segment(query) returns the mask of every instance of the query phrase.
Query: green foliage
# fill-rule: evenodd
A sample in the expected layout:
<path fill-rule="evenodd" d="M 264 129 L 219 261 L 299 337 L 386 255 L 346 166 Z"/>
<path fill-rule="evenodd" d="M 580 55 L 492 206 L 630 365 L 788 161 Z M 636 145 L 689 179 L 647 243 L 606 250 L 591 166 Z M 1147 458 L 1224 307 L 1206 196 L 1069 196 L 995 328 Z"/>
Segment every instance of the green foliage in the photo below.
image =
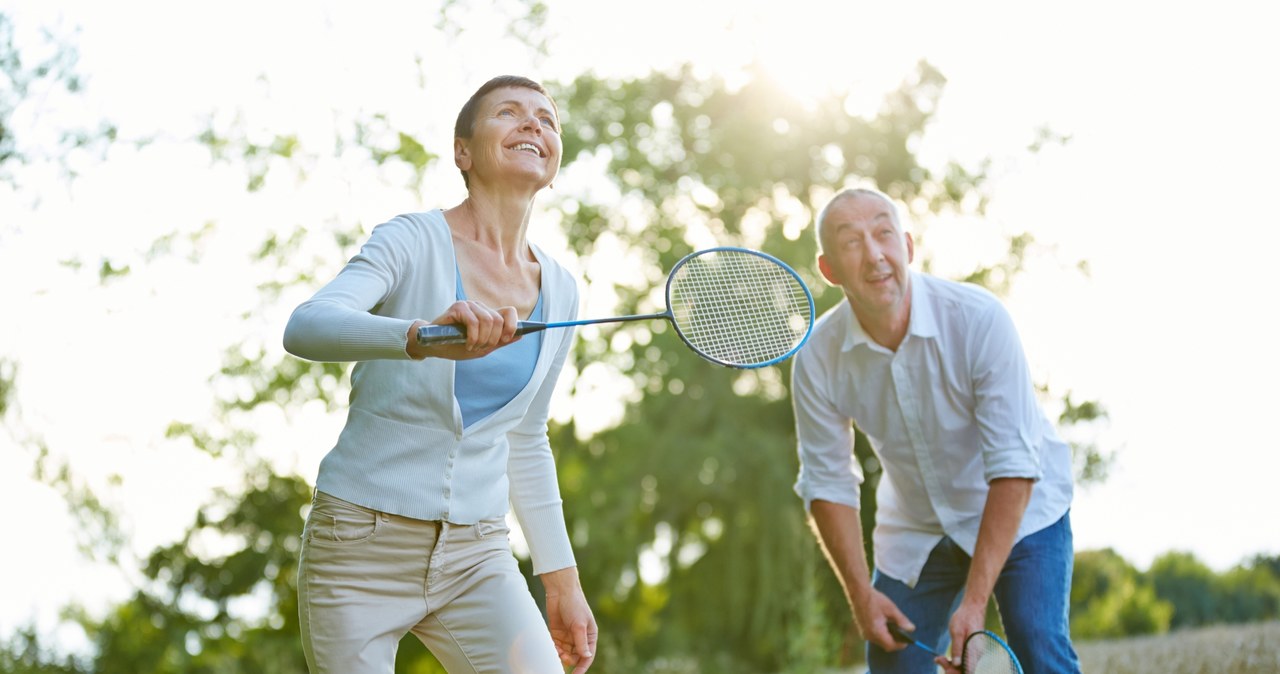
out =
<path fill-rule="evenodd" d="M 0 358 L 0 420 L 4 420 L 8 413 L 14 397 L 15 388 L 15 384 L 17 377 L 17 364 L 12 360 L 5 358 Z"/>
<path fill-rule="evenodd" d="M 1157 597 L 1154 590 L 1135 568 L 1111 549 L 1078 553 L 1075 557 L 1071 597 L 1071 633 L 1077 639 L 1090 639 L 1159 633 L 1167 631 L 1174 608 L 1170 603 Z"/>
<path fill-rule="evenodd" d="M 1118 637 L 1162 633 L 1170 629 L 1185 629 L 1213 624 L 1273 621 L 1280 617 L 1280 557 L 1258 556 L 1221 574 L 1215 572 L 1189 552 L 1173 551 L 1156 558 L 1148 572 L 1140 573 L 1113 551 L 1108 550 L 1077 552 L 1072 592 L 1072 633 L 1079 639 Z"/>
<path fill-rule="evenodd" d="M 309 503 L 311 488 L 300 477 L 277 475 L 264 466 L 257 466 L 246 475 L 247 487 L 242 494 L 223 493 L 197 514 L 196 520 L 179 541 L 151 552 L 142 571 L 148 583 L 101 621 L 84 621 L 98 651 L 95 663 L 97 671 L 144 671 L 160 673 L 275 672 L 305 672 L 297 639 L 298 627 L 295 582 L 302 514 Z"/>
<path fill-rule="evenodd" d="M 246 189 L 249 193 L 263 189 L 269 171 L 276 166 L 284 167 L 301 152 L 298 138 L 291 134 L 277 134 L 267 142 L 258 142 L 252 139 L 258 136 L 251 132 L 245 120 L 238 116 L 221 128 L 217 120 L 211 118 L 204 131 L 197 136 L 196 140 L 207 148 L 214 161 L 242 161 L 248 175 Z"/>
<path fill-rule="evenodd" d="M 413 189 L 420 188 L 429 164 L 438 159 L 438 155 L 430 152 L 415 138 L 402 131 L 396 131 L 391 128 L 386 115 L 377 114 L 367 121 L 357 121 L 354 140 L 357 147 L 366 149 L 375 165 L 381 166 L 393 161 L 401 163 L 409 168 L 414 178 L 408 185 Z"/>
<path fill-rule="evenodd" d="M 1280 576 L 1265 566 L 1242 565 L 1228 571 L 1219 578 L 1221 605 L 1217 615 L 1218 620 L 1230 623 L 1253 622 L 1280 618 Z"/>
<path fill-rule="evenodd" d="M 37 450 L 34 468 L 34 477 L 54 489 L 66 502 L 79 525 L 76 538 L 78 550 L 87 557 L 115 563 L 120 562 L 120 554 L 126 544 L 126 537 L 120 525 L 119 514 L 106 505 L 84 479 L 73 472 L 69 459 L 53 456 L 43 438 L 36 437 L 23 439 Z M 109 484 L 118 484 L 118 476 L 111 476 Z"/>
<path fill-rule="evenodd" d="M 1149 571 L 1157 595 L 1172 604 L 1176 609 L 1173 616 L 1172 627 L 1203 625 L 1212 622 L 1217 611 L 1214 572 L 1189 552 L 1168 552 L 1154 561 Z"/>
<path fill-rule="evenodd" d="M 0 671 L 9 674 L 86 674 L 91 671 L 86 664 L 73 657 L 60 655 L 42 643 L 34 627 L 28 626 L 16 630 L 11 636 L 0 642 Z"/>
<path fill-rule="evenodd" d="M 1098 484 L 1104 481 L 1115 459 L 1115 452 L 1107 453 L 1100 449 L 1096 443 L 1090 439 L 1083 440 L 1072 437 L 1072 431 L 1081 428 L 1087 428 L 1108 418 L 1108 411 L 1097 401 L 1086 401 L 1079 403 L 1072 401 L 1072 392 L 1068 391 L 1062 397 L 1062 410 L 1058 419 L 1058 426 L 1062 429 L 1072 449 L 1073 461 L 1077 484 L 1083 485 Z"/>
<path fill-rule="evenodd" d="M 1156 559 L 1148 573 L 1157 595 L 1174 606 L 1172 626 L 1178 628 L 1197 626 L 1223 622 L 1250 622 L 1280 618 L 1280 574 L 1277 569 L 1277 557 L 1259 556 L 1220 575 L 1214 572 L 1188 552 L 1175 551 L 1167 553 Z"/>
<path fill-rule="evenodd" d="M 0 180 L 17 186 L 12 166 L 38 162 L 51 161 L 59 164 L 69 178 L 75 175 L 66 160 L 78 149 L 104 149 L 116 139 L 117 130 L 113 124 L 104 121 L 95 129 L 63 125 L 55 113 L 58 106 L 76 95 L 85 86 L 77 71 L 78 51 L 63 38 L 45 31 L 43 36 L 51 53 L 33 62 L 29 61 L 14 40 L 14 25 L 12 17 L 0 8 Z M 21 128 L 15 123 L 16 119 L 25 122 Z"/>

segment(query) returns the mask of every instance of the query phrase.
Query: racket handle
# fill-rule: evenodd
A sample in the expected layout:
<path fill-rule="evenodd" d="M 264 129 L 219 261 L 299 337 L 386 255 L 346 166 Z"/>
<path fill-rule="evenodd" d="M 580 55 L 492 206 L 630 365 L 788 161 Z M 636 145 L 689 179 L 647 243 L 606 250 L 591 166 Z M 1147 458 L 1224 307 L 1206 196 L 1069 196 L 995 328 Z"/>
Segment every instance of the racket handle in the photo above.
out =
<path fill-rule="evenodd" d="M 423 346 L 429 346 L 451 344 L 460 344 L 466 342 L 466 335 L 465 326 L 456 325 L 430 325 L 419 327 L 417 337 L 418 343 Z M 519 321 L 516 334 L 521 335 L 542 331 L 548 327 L 546 323 L 531 321 Z"/>
<path fill-rule="evenodd" d="M 895 623 L 891 622 L 887 624 L 887 629 L 896 640 L 905 644 L 910 644 L 914 642 L 914 638 L 907 633 Z"/>
<path fill-rule="evenodd" d="M 934 650 L 923 644 L 915 639 L 896 624 L 891 622 L 887 624 L 888 630 L 897 641 L 901 643 L 914 646 L 935 656 L 940 656 Z"/>

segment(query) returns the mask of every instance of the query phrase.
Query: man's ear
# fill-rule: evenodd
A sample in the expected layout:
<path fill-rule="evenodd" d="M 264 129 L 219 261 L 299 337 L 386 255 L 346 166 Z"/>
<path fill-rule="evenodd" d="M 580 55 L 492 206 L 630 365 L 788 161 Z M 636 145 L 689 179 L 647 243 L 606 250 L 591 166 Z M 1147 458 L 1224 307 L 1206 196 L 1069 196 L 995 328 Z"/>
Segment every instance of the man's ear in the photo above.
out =
<path fill-rule="evenodd" d="M 909 232 L 904 232 L 906 246 L 908 255 L 907 256 L 907 261 L 909 265 L 914 259 L 914 244 L 912 234 Z"/>
<path fill-rule="evenodd" d="M 829 262 L 823 254 L 819 254 L 817 258 L 820 271 L 829 284 L 837 287 L 841 285 L 840 279 Z"/>
<path fill-rule="evenodd" d="M 469 150 L 464 139 L 458 138 L 454 138 L 454 158 L 456 167 L 464 172 L 471 168 L 471 159 L 469 154 Z"/>

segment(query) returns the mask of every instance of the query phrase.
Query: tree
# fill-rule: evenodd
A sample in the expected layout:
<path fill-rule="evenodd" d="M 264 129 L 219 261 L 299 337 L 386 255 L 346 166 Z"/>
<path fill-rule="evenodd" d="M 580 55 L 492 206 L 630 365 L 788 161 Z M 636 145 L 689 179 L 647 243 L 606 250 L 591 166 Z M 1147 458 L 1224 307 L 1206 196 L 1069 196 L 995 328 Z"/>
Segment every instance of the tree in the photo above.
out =
<path fill-rule="evenodd" d="M 68 38 L 44 31 L 37 58 L 31 58 L 14 42 L 14 20 L 9 11 L 0 8 L 0 201 L 16 204 L 33 198 L 22 190 L 21 170 L 34 166 L 53 165 L 68 182 L 75 178 L 74 162 L 84 154 L 104 151 L 116 138 L 115 126 L 104 119 L 91 128 L 53 113 L 60 105 L 75 101 L 85 84 L 77 69 L 78 51 Z M 0 351 L 0 422 L 15 445 L 36 451 L 37 470 L 67 498 L 72 508 L 84 517 L 89 529 L 109 522 L 110 517 L 99 504 L 63 470 L 54 470 L 46 460 L 48 450 L 38 432 L 25 426 L 17 396 L 20 379 L 20 354 Z M 0 643 L 0 671 L 22 674 L 76 674 L 90 670 L 76 658 L 57 653 L 41 639 L 34 625 L 20 627 Z M 15 214 L 6 213 L 0 224 L 0 245 L 13 245 L 24 225 Z M 110 537 L 109 526 L 98 530 Z"/>
<path fill-rule="evenodd" d="M 44 54 L 32 62 L 14 42 L 14 21 L 8 12 L 0 11 L 0 134 L 0 181 L 14 187 L 19 186 L 15 167 L 34 163 L 49 162 L 60 165 L 68 179 L 76 175 L 70 160 L 80 149 L 101 150 L 116 139 L 116 127 L 108 121 L 98 121 L 94 129 L 49 113 L 59 106 L 73 100 L 85 85 L 76 68 L 79 53 L 67 39 L 45 32 Z"/>
<path fill-rule="evenodd" d="M 609 367 L 635 391 L 618 426 L 584 437 L 572 423 L 555 435 L 570 527 L 583 554 L 579 566 L 586 586 L 600 589 L 597 612 L 616 659 L 645 661 L 662 653 L 697 654 L 704 671 L 771 671 L 796 664 L 788 644 L 814 625 L 847 625 L 844 598 L 811 539 L 791 487 L 796 471 L 791 413 L 786 393 L 789 365 L 744 373 L 709 366 L 683 349 L 662 323 L 611 326 L 578 343 L 578 362 Z M 909 147 L 923 134 L 946 81 L 936 69 L 922 62 L 873 119 L 850 118 L 837 95 L 807 108 L 790 99 L 762 73 L 735 91 L 716 79 L 699 80 L 689 70 L 614 83 L 583 76 L 557 93 L 569 115 L 565 131 L 566 163 L 588 157 L 604 162 L 613 186 L 609 204 L 576 199 L 565 204 L 563 224 L 575 252 L 584 260 L 620 247 L 643 270 L 663 270 L 705 242 L 759 248 L 798 265 L 823 311 L 843 298 L 814 274 L 816 243 L 808 227 L 818 207 L 854 173 L 909 205 L 914 217 L 925 220 L 938 211 L 962 212 L 970 202 L 982 208 L 985 173 L 954 164 L 938 175 L 917 164 Z M 607 277 L 585 279 L 588 285 L 611 284 L 623 313 L 652 312 L 660 302 L 651 288 L 661 278 L 651 271 L 634 284 L 619 283 L 619 267 L 610 265 Z M 880 470 L 863 436 L 858 438 L 856 452 L 868 477 L 862 515 L 868 532 L 874 517 L 874 486 Z M 998 275 L 977 267 L 967 280 L 1010 279 L 1019 271 L 1028 240 L 1016 239 Z M 1068 406 L 1079 419 L 1097 419 L 1084 405 Z M 815 653 L 815 661 L 832 661 L 830 653 Z"/>
<path fill-rule="evenodd" d="M 1276 558 L 1259 555 L 1219 575 L 1189 552 L 1171 551 L 1157 558 L 1147 573 L 1157 595 L 1173 606 L 1172 628 L 1192 627 L 1224 622 L 1237 623 L 1271 620 L 1280 617 L 1280 577 L 1275 570 Z"/>
<path fill-rule="evenodd" d="M 1175 607 L 1160 597 L 1135 568 L 1111 549 L 1077 553 L 1073 573 L 1070 608 L 1072 636 L 1079 639 L 1109 638 L 1136 635 L 1162 633 L 1168 629 Z"/>
<path fill-rule="evenodd" d="M 1241 564 L 1226 572 L 1219 580 L 1220 607 L 1215 619 L 1224 622 L 1235 623 L 1258 622 L 1280 618 L 1280 579 L 1268 567 L 1256 564 Z"/>
<path fill-rule="evenodd" d="M 618 419 L 602 424 L 584 404 L 595 395 L 584 377 L 572 387 L 580 408 L 572 420 L 551 429 L 581 574 L 602 624 L 601 672 L 687 664 L 702 671 L 807 671 L 837 659 L 849 620 L 842 594 L 805 527 L 798 499 L 790 492 L 796 469 L 791 413 L 785 390 L 790 365 L 741 372 L 713 366 L 688 353 L 662 322 L 583 329 L 576 362 L 627 389 Z M 676 259 L 709 242 L 758 247 L 796 265 L 824 310 L 842 299 L 818 277 L 811 263 L 817 248 L 808 229 L 814 209 L 854 174 L 873 180 L 925 221 L 938 212 L 970 212 L 984 205 L 985 168 L 954 164 L 936 172 L 919 165 L 910 149 L 925 131 L 946 82 L 937 70 L 923 62 L 873 119 L 850 117 L 839 95 L 801 106 L 758 72 L 738 89 L 685 70 L 617 82 L 586 75 L 552 88 L 566 111 L 565 174 L 604 173 L 602 191 L 558 197 L 553 207 L 573 255 L 588 268 L 587 284 L 614 290 L 618 312 L 650 311 L 662 302 L 653 290 Z M 314 400 L 336 414 L 347 391 L 345 366 L 302 362 L 278 352 L 278 336 L 255 335 L 231 348 L 211 387 L 218 393 L 213 419 L 175 422 L 166 434 L 243 471 L 244 487 L 216 495 L 181 539 L 148 554 L 137 592 L 103 620 L 81 619 L 98 646 L 97 670 L 299 672 L 292 566 L 309 490 L 307 477 L 284 473 L 262 460 L 254 427 L 256 413 L 293 411 Z M 348 257 L 363 235 L 359 225 L 270 235 L 253 256 L 272 280 L 262 286 L 262 311 L 297 286 L 312 287 Z M 283 128 L 259 141 L 239 128 L 211 128 L 200 140 L 216 158 L 245 166 L 248 191 L 270 187 L 273 167 L 317 154 Z M 373 114 L 338 144 L 367 151 L 370 166 L 407 166 L 419 182 L 435 159 L 420 140 Z M 1015 276 L 1029 241 L 1020 237 L 997 267 L 974 269 L 971 280 L 990 283 Z M 878 468 L 862 436 L 855 449 L 868 477 L 863 515 L 870 530 Z M 400 671 L 434 672 L 432 660 L 409 638 L 397 666 Z M 608 275 L 590 269 L 592 260 L 606 260 Z"/>
<path fill-rule="evenodd" d="M 1215 573 L 1188 552 L 1172 551 L 1158 557 L 1152 564 L 1148 574 L 1157 596 L 1174 606 L 1171 626 L 1176 628 L 1208 624 L 1213 622 L 1218 611 Z"/>

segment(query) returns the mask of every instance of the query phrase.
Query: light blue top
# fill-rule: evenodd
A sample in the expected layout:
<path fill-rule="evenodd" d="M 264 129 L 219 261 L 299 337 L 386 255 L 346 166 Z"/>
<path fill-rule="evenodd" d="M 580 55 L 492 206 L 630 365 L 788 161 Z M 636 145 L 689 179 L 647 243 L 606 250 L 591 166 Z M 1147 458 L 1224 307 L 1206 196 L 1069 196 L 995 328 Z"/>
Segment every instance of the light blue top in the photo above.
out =
<path fill-rule="evenodd" d="M 536 332 L 525 336 L 516 342 L 480 358 L 456 362 L 455 393 L 462 416 L 464 427 L 468 427 L 500 409 L 517 396 L 526 386 L 533 374 L 541 344 L 542 332 Z M 542 295 L 540 290 L 535 306 L 527 320 L 542 322 Z M 459 271 L 456 275 L 457 291 L 456 296 L 459 301 L 467 298 Z"/>

